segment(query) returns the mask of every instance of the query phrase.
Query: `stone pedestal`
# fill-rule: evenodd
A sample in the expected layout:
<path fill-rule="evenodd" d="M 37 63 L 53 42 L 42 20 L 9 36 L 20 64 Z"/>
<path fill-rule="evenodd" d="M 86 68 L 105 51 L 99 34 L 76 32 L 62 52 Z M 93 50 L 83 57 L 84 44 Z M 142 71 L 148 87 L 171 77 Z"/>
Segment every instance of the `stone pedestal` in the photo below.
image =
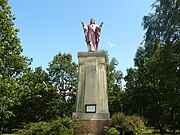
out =
<path fill-rule="evenodd" d="M 79 120 L 86 125 L 89 131 L 94 133 L 98 133 L 102 132 L 104 126 L 108 124 L 109 118 L 108 100 L 107 87 L 106 66 L 105 57 L 106 59 L 105 53 L 101 52 L 79 52 L 78 54 L 79 64 L 78 87 L 77 94 L 76 111 L 76 115 Z"/>

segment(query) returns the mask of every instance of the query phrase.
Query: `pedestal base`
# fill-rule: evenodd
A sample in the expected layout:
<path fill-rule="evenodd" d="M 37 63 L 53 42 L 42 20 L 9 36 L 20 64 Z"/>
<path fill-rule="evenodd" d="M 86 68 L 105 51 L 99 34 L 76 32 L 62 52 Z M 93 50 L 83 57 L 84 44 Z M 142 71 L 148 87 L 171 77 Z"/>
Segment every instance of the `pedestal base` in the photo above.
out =
<path fill-rule="evenodd" d="M 108 126 L 109 124 L 109 120 L 78 120 L 84 125 L 85 125 L 89 133 L 95 133 L 100 135 L 104 133 L 103 132 L 104 126 Z"/>
<path fill-rule="evenodd" d="M 107 86 L 106 65 L 106 54 L 103 52 L 79 52 L 78 55 L 79 62 L 78 75 L 78 87 L 77 92 L 76 109 L 76 113 L 74 113 L 74 114 L 81 123 L 86 126 L 88 131 L 91 133 L 102 134 L 104 126 L 108 126 L 109 124 L 109 118 L 108 97 Z"/>

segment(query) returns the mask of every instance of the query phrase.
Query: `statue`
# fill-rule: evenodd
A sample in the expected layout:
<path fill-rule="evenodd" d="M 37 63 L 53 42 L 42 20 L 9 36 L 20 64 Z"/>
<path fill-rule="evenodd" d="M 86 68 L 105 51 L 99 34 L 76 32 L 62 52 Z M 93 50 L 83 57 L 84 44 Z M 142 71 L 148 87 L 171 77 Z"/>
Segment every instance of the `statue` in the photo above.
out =
<path fill-rule="evenodd" d="M 98 50 L 98 44 L 100 40 L 100 36 L 102 27 L 103 26 L 103 22 L 101 22 L 99 26 L 95 23 L 95 19 L 91 18 L 90 21 L 90 23 L 87 27 L 82 21 L 81 23 L 83 27 L 85 36 L 85 39 L 88 47 L 88 51 L 91 52 L 97 52 Z"/>

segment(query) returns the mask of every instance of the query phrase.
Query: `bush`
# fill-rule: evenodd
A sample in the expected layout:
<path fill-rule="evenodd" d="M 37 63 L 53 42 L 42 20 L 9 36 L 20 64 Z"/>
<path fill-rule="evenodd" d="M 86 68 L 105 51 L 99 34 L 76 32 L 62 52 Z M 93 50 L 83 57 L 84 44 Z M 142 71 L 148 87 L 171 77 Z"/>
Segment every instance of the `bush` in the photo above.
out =
<path fill-rule="evenodd" d="M 113 127 L 120 132 L 121 135 L 127 134 L 131 135 L 135 135 L 137 133 L 142 133 L 143 131 L 146 127 L 143 119 L 137 116 L 133 116 L 135 115 L 131 116 L 125 115 L 122 113 L 117 113 L 112 116 L 110 126 Z"/>
<path fill-rule="evenodd" d="M 85 134 L 86 132 L 86 130 L 84 126 L 75 119 L 70 118 L 66 117 L 67 118 L 59 118 L 55 120 L 53 120 L 49 122 L 45 122 L 31 123 L 25 126 L 24 129 L 19 129 L 17 132 L 17 134 L 22 135 L 74 135 L 74 134 L 78 135 Z"/>
<path fill-rule="evenodd" d="M 45 133 L 49 131 L 51 127 L 50 126 L 47 122 L 39 122 L 37 123 L 31 123 L 25 126 L 24 129 L 22 129 L 18 130 L 17 134 L 24 135 L 30 135 L 38 133 L 36 134 L 40 135 L 44 133 L 45 134 L 47 134 Z"/>
<path fill-rule="evenodd" d="M 104 130 L 105 135 L 120 135 L 120 133 L 113 127 L 106 127 L 105 125 Z"/>

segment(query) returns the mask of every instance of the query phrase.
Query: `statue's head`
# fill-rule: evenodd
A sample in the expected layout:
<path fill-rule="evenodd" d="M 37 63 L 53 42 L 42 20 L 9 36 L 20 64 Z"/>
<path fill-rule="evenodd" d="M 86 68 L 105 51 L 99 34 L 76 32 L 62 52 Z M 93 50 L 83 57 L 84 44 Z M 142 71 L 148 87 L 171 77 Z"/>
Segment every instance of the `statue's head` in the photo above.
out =
<path fill-rule="evenodd" d="M 95 19 L 91 18 L 90 20 L 90 24 L 95 24 Z"/>

